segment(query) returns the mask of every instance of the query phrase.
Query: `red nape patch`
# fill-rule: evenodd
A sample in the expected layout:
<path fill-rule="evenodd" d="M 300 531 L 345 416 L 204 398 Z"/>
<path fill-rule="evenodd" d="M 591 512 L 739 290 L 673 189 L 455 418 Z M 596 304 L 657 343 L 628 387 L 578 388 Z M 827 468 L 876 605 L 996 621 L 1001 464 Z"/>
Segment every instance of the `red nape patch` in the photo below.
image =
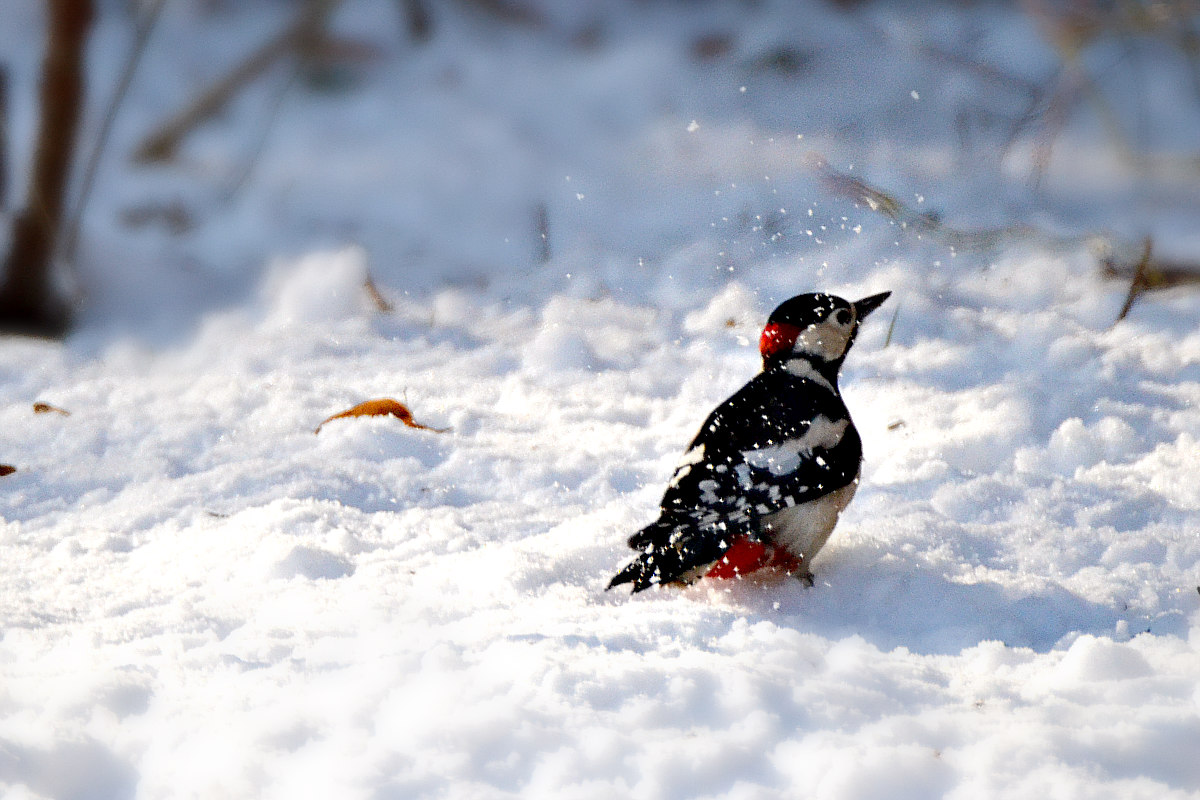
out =
<path fill-rule="evenodd" d="M 705 577 L 728 579 L 753 572 L 765 566 L 771 561 L 771 557 L 763 543 L 744 538 L 736 540 L 720 561 L 719 561 L 706 573 Z"/>
<path fill-rule="evenodd" d="M 768 359 L 777 354 L 790 351 L 794 348 L 796 340 L 800 333 L 799 327 L 785 323 L 768 323 L 761 334 L 759 346 L 761 355 L 764 359 Z"/>

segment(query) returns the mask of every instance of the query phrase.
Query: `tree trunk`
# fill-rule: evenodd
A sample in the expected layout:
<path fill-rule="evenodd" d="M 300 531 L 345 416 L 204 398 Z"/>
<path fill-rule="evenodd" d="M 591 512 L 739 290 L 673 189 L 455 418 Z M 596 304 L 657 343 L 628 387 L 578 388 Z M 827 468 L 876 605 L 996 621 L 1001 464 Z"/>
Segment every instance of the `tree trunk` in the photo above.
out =
<path fill-rule="evenodd" d="M 93 15 L 93 0 L 47 0 L 47 39 L 40 90 L 40 116 L 37 142 L 25 206 L 14 222 L 11 243 L 0 291 L 0 331 L 41 336 L 59 336 L 66 332 L 70 319 L 68 304 L 55 287 L 52 276 L 56 238 L 60 227 L 84 99 L 84 50 Z"/>
<path fill-rule="evenodd" d="M 8 91 L 9 81 L 8 70 L 0 64 L 0 214 L 8 209 L 8 185 L 9 153 L 8 140 L 9 110 Z"/>

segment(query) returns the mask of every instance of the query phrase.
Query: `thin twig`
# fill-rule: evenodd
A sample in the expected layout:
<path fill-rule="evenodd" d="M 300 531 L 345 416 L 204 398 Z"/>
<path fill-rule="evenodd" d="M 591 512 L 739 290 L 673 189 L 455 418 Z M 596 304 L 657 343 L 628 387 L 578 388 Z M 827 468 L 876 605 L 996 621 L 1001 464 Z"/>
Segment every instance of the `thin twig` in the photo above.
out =
<path fill-rule="evenodd" d="M 106 148 L 118 111 L 123 102 L 164 4 L 166 0 L 154 0 L 136 26 L 134 40 L 107 108 L 99 132 L 89 155 L 80 185 L 79 194 L 63 235 L 61 251 L 66 262 L 74 262 L 82 218 L 87 206 L 101 156 Z"/>
<path fill-rule="evenodd" d="M 1114 324 L 1125 317 L 1136 300 L 1144 293 L 1185 286 L 1200 286 L 1200 263 L 1194 264 L 1160 260 L 1152 257 L 1150 251 L 1150 241 L 1148 237 L 1144 244 L 1142 257 L 1132 271 L 1127 267 L 1118 267 L 1110 257 L 1104 264 L 1104 273 L 1106 277 L 1127 279 L 1131 285 L 1124 305 Z"/>
<path fill-rule="evenodd" d="M 1081 59 L 1076 55 L 1073 59 L 1076 68 L 1079 72 L 1083 93 L 1091 104 L 1105 131 L 1115 148 L 1118 155 L 1129 164 L 1137 164 L 1137 156 L 1116 111 L 1084 69 Z"/>
<path fill-rule="evenodd" d="M 537 238 L 536 242 L 539 261 L 545 263 L 551 260 L 551 251 L 549 237 L 549 223 L 547 204 L 543 202 L 538 204 L 535 210 L 535 225 Z"/>
<path fill-rule="evenodd" d="M 1039 85 L 1033 81 L 1007 72 L 993 65 L 985 63 L 934 44 L 926 44 L 921 47 L 921 53 L 933 59 L 962 69 L 992 84 L 1003 86 L 1028 95 L 1036 95 L 1040 90 Z"/>
<path fill-rule="evenodd" d="M 272 100 L 260 134 L 245 161 L 240 172 L 230 183 L 223 193 L 221 200 L 228 203 L 246 183 L 265 149 L 267 141 L 281 110 L 285 98 L 289 90 L 295 83 L 302 69 L 302 63 L 297 60 L 287 77 L 281 84 Z"/>
<path fill-rule="evenodd" d="M 1148 286 L 1147 277 L 1147 271 L 1152 250 L 1152 239 L 1148 235 L 1144 241 L 1142 255 L 1137 265 L 1132 278 L 1127 296 L 1122 308 L 1115 321 L 1114 325 L 1126 317 L 1138 296 L 1145 291 Z"/>
<path fill-rule="evenodd" d="M 965 230 L 945 225 L 936 211 L 919 212 L 890 194 L 858 178 L 836 170 L 817 154 L 811 154 L 807 159 L 811 167 L 818 171 L 826 188 L 832 192 L 867 206 L 872 210 L 896 222 L 901 229 L 928 237 L 956 250 L 988 250 L 1010 241 L 1037 241 L 1054 248 L 1076 246 L 1092 238 L 1088 236 L 1059 236 L 1029 225 L 1020 224 L 1003 227 Z"/>
<path fill-rule="evenodd" d="M 1054 143 L 1066 124 L 1070 102 L 1070 96 L 1078 90 L 1074 82 L 1077 77 L 1071 70 L 1064 68 L 1048 95 L 1046 108 L 1038 120 L 1040 127 L 1035 140 L 1033 155 L 1033 167 L 1032 184 L 1037 186 L 1048 169 Z"/>
<path fill-rule="evenodd" d="M 921 234 L 928 234 L 953 247 L 967 249 L 982 249 L 995 246 L 1003 235 L 1027 232 L 1025 227 L 971 231 L 957 230 L 943 224 L 936 212 L 918 212 L 892 195 L 856 177 L 839 171 L 830 166 L 823 157 L 811 155 L 808 163 L 819 172 L 827 190 L 862 204 L 899 224 L 901 228 Z"/>
<path fill-rule="evenodd" d="M 420 43 L 428 42 L 432 35 L 432 19 L 424 0 L 402 0 L 402 4 L 405 24 L 408 32 L 413 41 Z"/>
<path fill-rule="evenodd" d="M 1047 110 L 1042 106 L 1047 106 L 1054 101 L 1054 91 L 1062 71 L 1061 65 L 1056 68 L 1055 75 L 1047 78 L 1039 84 L 1037 89 L 1033 94 L 1025 110 L 1014 120 L 1000 149 L 1001 159 L 1006 158 L 1020 135 L 1027 129 L 1035 126 Z"/>
<path fill-rule="evenodd" d="M 490 15 L 503 22 L 535 28 L 543 27 L 546 23 L 546 17 L 535 7 L 511 0 L 462 0 L 467 5 L 473 7 Z"/>
<path fill-rule="evenodd" d="M 269 68 L 279 59 L 307 46 L 322 28 L 330 14 L 343 0 L 307 0 L 294 22 L 285 30 L 262 46 L 198 96 L 192 103 L 169 120 L 141 143 L 135 152 L 135 160 L 144 163 L 171 159 L 184 138 L 199 125 L 219 112 L 235 94 Z"/>
<path fill-rule="evenodd" d="M 900 303 L 897 303 L 892 316 L 888 329 L 883 348 L 887 348 L 892 340 L 900 308 Z"/>
<path fill-rule="evenodd" d="M 1193 90 L 1200 98 L 1200 35 L 1189 17 L 1182 15 L 1177 21 L 1178 28 L 1179 48 L 1187 61 Z"/>

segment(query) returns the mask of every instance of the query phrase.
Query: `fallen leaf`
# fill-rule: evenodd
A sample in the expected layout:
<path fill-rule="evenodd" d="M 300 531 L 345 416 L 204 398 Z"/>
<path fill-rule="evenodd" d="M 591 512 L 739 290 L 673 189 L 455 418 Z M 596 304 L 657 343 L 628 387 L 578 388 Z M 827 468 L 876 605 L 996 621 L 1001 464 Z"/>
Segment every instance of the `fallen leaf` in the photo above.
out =
<path fill-rule="evenodd" d="M 411 411 L 403 404 L 393 399 L 386 398 L 365 401 L 345 411 L 333 415 L 326 419 L 315 429 L 314 434 L 319 433 L 322 427 L 333 420 L 352 417 L 373 416 L 393 416 L 409 427 L 440 433 L 448 432 L 450 428 L 436 428 L 418 423 L 414 420 Z"/>
<path fill-rule="evenodd" d="M 364 283 L 364 287 L 369 297 L 379 312 L 384 313 L 389 313 L 394 310 L 393 304 L 386 299 L 379 290 L 372 277 L 368 274 Z"/>
<path fill-rule="evenodd" d="M 56 413 L 65 416 L 70 416 L 70 412 L 66 410 L 44 402 L 35 402 L 33 405 L 33 411 L 37 414 Z"/>
<path fill-rule="evenodd" d="M 8 465 L 4 465 L 0 464 L 0 477 L 11 475 L 17 471 L 15 467 Z"/>

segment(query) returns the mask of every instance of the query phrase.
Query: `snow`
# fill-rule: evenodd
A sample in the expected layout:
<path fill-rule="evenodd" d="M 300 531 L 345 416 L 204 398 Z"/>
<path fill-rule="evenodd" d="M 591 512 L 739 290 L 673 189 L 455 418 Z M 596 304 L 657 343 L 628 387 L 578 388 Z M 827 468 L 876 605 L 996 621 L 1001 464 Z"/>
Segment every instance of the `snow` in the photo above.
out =
<path fill-rule="evenodd" d="M 1110 90 L 1154 124 L 1145 171 L 1119 157 L 1083 101 L 1070 115 L 1039 185 L 1029 181 L 1035 132 L 1003 149 L 1004 120 L 1024 109 L 1019 80 L 1044 81 L 1058 62 L 1025 13 L 1003 5 L 918 8 L 888 4 L 542 3 L 542 28 L 491 21 L 465 4 L 437 4 L 433 40 L 411 44 L 390 1 L 346 0 L 335 28 L 375 48 L 340 91 L 320 91 L 278 69 L 185 143 L 178 163 L 151 169 L 127 163 L 139 137 L 288 19 L 289 3 L 167 3 L 99 173 L 79 252 L 85 315 L 65 342 L 0 341 L 0 461 L 18 469 L 0 480 L 0 793 L 13 798 L 339 797 L 772 798 L 1200 798 L 1200 296 L 1190 287 L 1147 294 L 1114 326 L 1128 283 L 1102 277 L 1089 243 L 1097 232 L 1136 252 L 1147 234 L 1163 256 L 1196 263 L 1200 191 L 1181 157 L 1194 156 L 1197 103 L 1175 50 L 1143 41 L 1134 70 L 1113 76 L 1110 50 L 1085 53 Z M 755 373 L 760 326 L 779 301 L 818 289 L 853 300 L 890 289 L 893 298 L 863 326 L 840 381 L 867 458 L 857 495 L 814 565 L 815 586 L 770 576 L 629 595 L 604 590 L 707 412 Z M 954 250 L 828 190 L 813 154 L 964 231 L 1032 223 L 1039 231 Z M 12 70 L 13 189 L 22 188 L 32 135 L 41 4 L 8 0 L 0 47 Z M 124 4 L 104 3 L 93 41 L 88 133 L 95 131 L 131 34 Z M 366 399 L 401 399 L 427 431 L 388 417 L 323 420 Z M 128 208 L 176 203 L 188 213 L 190 229 L 126 225 Z M 927 45 L 970 54 L 1013 75 L 1000 84 L 930 56 Z M 539 263 L 538 208 L 545 206 L 550 260 Z M 393 308 L 380 312 L 362 287 L 369 274 Z M 725 54 L 698 56 L 695 41 L 720 34 Z M 39 400 L 71 412 L 34 414 Z"/>

